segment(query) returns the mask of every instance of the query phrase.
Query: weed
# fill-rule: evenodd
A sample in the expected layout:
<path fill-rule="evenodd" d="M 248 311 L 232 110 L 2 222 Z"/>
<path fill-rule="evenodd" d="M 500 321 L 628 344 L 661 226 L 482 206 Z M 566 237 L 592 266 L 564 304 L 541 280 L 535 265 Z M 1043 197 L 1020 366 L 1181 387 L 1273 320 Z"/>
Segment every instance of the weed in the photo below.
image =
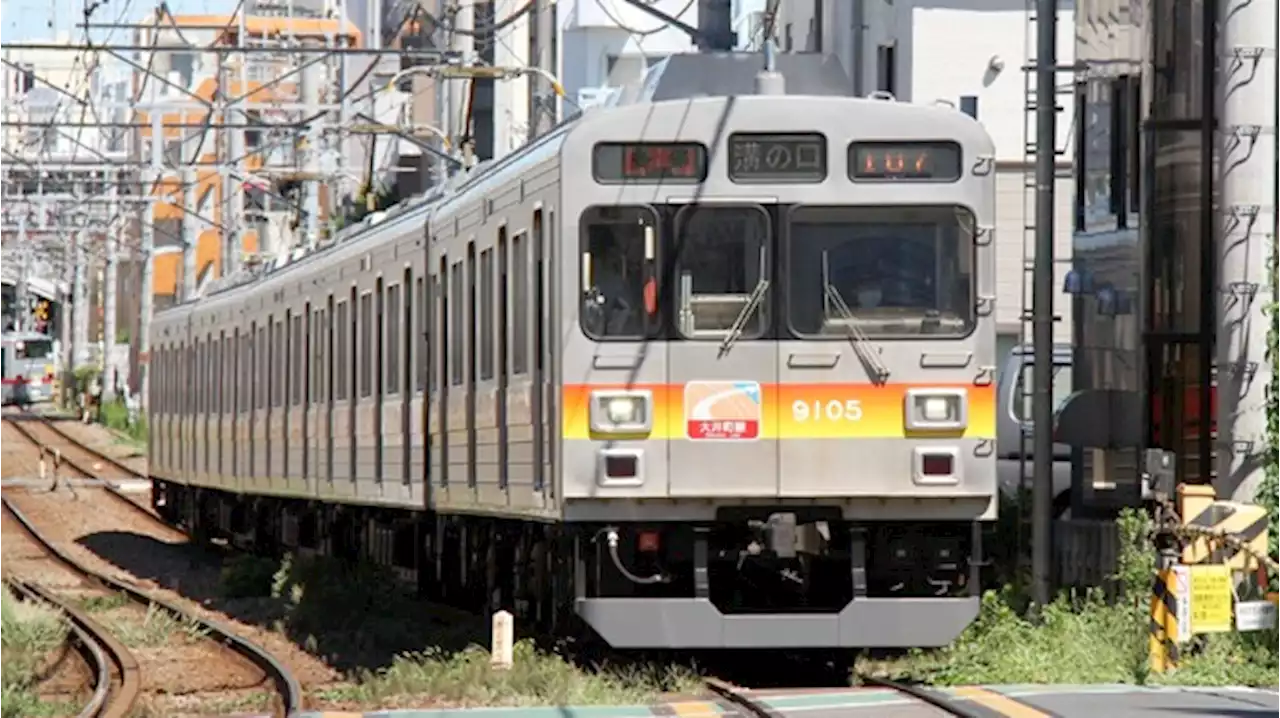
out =
<path fill-rule="evenodd" d="M 137 445 L 145 445 L 147 438 L 147 425 L 145 416 L 131 417 L 130 412 L 123 399 L 118 398 L 103 402 L 99 409 L 98 422 L 115 431 L 122 437 L 128 439 L 130 443 Z"/>
<path fill-rule="evenodd" d="M 331 700 L 355 701 L 363 704 L 384 705 L 416 696 L 424 696 L 453 705 L 515 706 L 558 705 L 645 704 L 651 702 L 662 692 L 693 692 L 701 686 L 696 675 L 681 668 L 617 670 L 606 669 L 596 673 L 587 673 L 562 657 L 538 650 L 531 640 L 521 640 L 514 647 L 514 662 L 509 670 L 495 670 L 490 666 L 490 653 L 475 645 L 453 655 L 436 650 L 398 656 L 390 666 L 379 671 L 358 673 L 354 685 L 327 691 L 321 697 Z"/>
<path fill-rule="evenodd" d="M 126 605 L 129 601 L 128 597 L 122 593 L 114 593 L 106 596 L 96 595 L 91 595 L 83 597 L 78 600 L 80 607 L 86 611 L 95 613 L 109 611 Z"/>
<path fill-rule="evenodd" d="M 6 586 L 0 594 L 0 644 L 4 648 L 0 653 L 0 714 L 3 718 L 46 715 L 60 712 L 57 706 L 43 704 L 33 692 L 38 670 L 50 652 L 58 647 L 67 635 L 68 626 L 57 612 L 43 605 L 20 601 Z"/>
<path fill-rule="evenodd" d="M 140 622 L 131 616 L 116 618 L 110 621 L 113 631 L 127 647 L 152 647 L 164 645 L 174 637 L 188 643 L 196 642 L 206 637 L 207 631 L 195 619 L 188 617 L 179 618 L 154 605 L 149 605 Z"/>
<path fill-rule="evenodd" d="M 223 596 L 230 599 L 267 596 L 271 594 L 273 580 L 278 568 L 269 558 L 246 554 L 240 554 L 229 558 L 222 566 L 220 576 L 220 591 Z"/>

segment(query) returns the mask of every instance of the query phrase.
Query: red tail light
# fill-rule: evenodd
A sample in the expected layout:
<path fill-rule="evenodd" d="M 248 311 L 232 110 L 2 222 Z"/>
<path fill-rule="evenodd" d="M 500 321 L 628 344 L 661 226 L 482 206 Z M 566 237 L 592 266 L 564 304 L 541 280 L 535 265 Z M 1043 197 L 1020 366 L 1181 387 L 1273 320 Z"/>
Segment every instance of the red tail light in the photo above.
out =
<path fill-rule="evenodd" d="M 54 381 L 54 375 L 50 373 L 51 374 L 46 374 L 43 380 L 44 384 L 52 384 Z"/>

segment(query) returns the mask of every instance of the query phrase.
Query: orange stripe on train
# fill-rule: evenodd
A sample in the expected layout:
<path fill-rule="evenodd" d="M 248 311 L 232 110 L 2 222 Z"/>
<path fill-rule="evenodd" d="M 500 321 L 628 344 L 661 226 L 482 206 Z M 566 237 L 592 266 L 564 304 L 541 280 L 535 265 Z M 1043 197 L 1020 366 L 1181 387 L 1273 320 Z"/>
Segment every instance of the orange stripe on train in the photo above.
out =
<path fill-rule="evenodd" d="M 647 439 L 682 439 L 701 434 L 708 428 L 697 423 L 700 418 L 718 421 L 707 438 L 813 439 L 900 438 L 907 436 L 904 426 L 905 401 L 908 389 L 964 389 L 967 393 L 968 424 L 964 438 L 995 438 L 996 395 L 994 386 L 931 384 L 927 385 L 901 384 L 878 386 L 857 383 L 785 384 L 748 383 L 758 387 L 757 399 L 751 398 L 751 389 L 735 394 L 730 390 L 733 381 L 680 384 L 617 384 L 567 385 L 563 387 L 563 436 L 567 439 L 592 439 L 589 424 L 589 398 L 592 391 L 612 389 L 649 390 L 653 397 L 653 427 Z M 691 415 L 695 405 L 719 391 L 724 395 L 712 414 Z M 752 424 L 751 414 L 759 415 L 758 423 Z M 724 422 L 743 422 L 738 427 Z"/>

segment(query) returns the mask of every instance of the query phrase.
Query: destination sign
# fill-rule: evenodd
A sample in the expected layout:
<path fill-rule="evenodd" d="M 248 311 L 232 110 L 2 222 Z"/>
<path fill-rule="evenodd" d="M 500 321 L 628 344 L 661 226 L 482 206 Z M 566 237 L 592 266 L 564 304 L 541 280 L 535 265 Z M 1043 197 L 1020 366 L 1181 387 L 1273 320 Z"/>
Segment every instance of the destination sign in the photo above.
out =
<path fill-rule="evenodd" d="M 948 182 L 957 180 L 962 176 L 961 159 L 961 150 L 958 144 L 951 142 L 856 142 L 849 146 L 849 164 L 850 178 L 855 181 L 919 181 Z"/>
<path fill-rule="evenodd" d="M 701 143 L 657 143 L 641 142 L 637 143 L 601 143 L 596 145 L 593 152 L 593 173 L 597 182 L 608 184 L 627 183 L 700 183 L 705 179 L 707 170 L 707 150 Z"/>
<path fill-rule="evenodd" d="M 729 159 L 728 176 L 734 183 L 792 183 L 821 182 L 827 177 L 827 149 L 825 136 L 819 133 L 734 133 L 728 139 Z"/>

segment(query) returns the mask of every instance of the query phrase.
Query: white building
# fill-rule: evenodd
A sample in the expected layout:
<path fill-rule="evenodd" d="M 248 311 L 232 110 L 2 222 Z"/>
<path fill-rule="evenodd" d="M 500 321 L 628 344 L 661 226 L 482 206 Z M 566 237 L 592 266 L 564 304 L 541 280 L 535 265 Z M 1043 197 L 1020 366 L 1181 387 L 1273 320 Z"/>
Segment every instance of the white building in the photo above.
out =
<path fill-rule="evenodd" d="M 997 149 L 998 191 L 996 238 L 998 250 L 996 313 L 1003 351 L 1018 341 L 1023 303 L 1024 245 L 1034 221 L 1032 190 L 1026 185 L 1032 169 L 1026 146 L 1029 131 L 1034 140 L 1034 122 L 1028 109 L 1030 86 L 1022 68 L 1034 55 L 1035 25 L 1028 20 L 1030 0 L 783 0 L 775 31 L 780 48 L 794 52 L 827 52 L 838 56 L 851 76 L 851 93 L 891 92 L 898 100 L 925 103 L 945 100 L 974 115 L 991 133 Z M 1057 267 L 1055 306 L 1057 340 L 1070 340 L 1070 298 L 1060 291 L 1069 263 L 1073 233 L 1072 124 L 1076 115 L 1068 74 L 1058 75 L 1066 91 L 1059 96 L 1057 147 L 1059 152 L 1055 226 Z M 1058 63 L 1065 66 L 1074 60 L 1074 1 L 1059 0 Z"/>

